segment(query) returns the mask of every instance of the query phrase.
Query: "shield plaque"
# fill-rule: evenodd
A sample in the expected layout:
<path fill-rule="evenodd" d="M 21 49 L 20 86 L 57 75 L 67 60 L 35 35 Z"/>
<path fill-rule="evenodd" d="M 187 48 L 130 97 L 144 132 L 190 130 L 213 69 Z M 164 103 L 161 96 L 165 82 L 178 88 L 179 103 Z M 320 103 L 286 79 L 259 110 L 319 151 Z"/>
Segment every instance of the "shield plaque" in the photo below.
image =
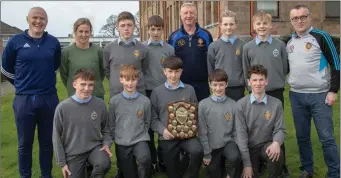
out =
<path fill-rule="evenodd" d="M 190 138 L 196 135 L 197 133 L 197 117 L 198 119 L 197 112 L 198 114 L 197 104 L 192 103 L 184 101 L 175 101 L 177 102 L 169 103 L 167 106 L 168 115 L 167 130 L 174 135 L 175 138 L 185 139 L 186 138 Z"/>

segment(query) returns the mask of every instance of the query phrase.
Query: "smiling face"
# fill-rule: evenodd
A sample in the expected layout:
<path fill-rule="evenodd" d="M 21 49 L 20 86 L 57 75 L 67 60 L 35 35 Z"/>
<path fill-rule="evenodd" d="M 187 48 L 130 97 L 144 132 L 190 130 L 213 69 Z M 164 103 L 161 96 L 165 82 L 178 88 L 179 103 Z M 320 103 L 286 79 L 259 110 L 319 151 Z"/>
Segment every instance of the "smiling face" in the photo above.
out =
<path fill-rule="evenodd" d="M 91 80 L 85 80 L 81 78 L 77 78 L 77 79 L 73 81 L 73 86 L 75 89 L 75 93 L 77 97 L 83 100 L 84 100 L 90 97 L 92 94 L 94 87 L 94 85 L 95 81 Z"/>
<path fill-rule="evenodd" d="M 215 96 L 221 97 L 225 95 L 225 90 L 228 85 L 227 84 L 225 81 L 211 81 L 209 84 L 210 87 L 212 91 Z"/>
<path fill-rule="evenodd" d="M 27 22 L 29 25 L 29 31 L 33 34 L 38 35 L 42 35 L 45 29 L 48 22 L 47 14 L 46 13 L 44 9 L 37 7 L 30 9 L 28 16 L 27 17 Z"/>
<path fill-rule="evenodd" d="M 235 31 L 237 27 L 237 25 L 234 17 L 223 17 L 221 23 L 221 29 L 224 35 L 229 38 L 233 36 Z"/>
<path fill-rule="evenodd" d="M 135 92 L 138 81 L 138 78 L 128 78 L 120 77 L 120 81 L 122 84 L 125 92 L 126 91 L 128 93 L 133 93 Z"/>
<path fill-rule="evenodd" d="M 174 69 L 166 68 L 162 71 L 164 71 L 164 75 L 166 76 L 167 80 L 168 83 L 172 85 L 177 85 L 179 83 L 182 72 L 183 69 L 179 68 L 181 69 Z"/>
<path fill-rule="evenodd" d="M 195 7 L 191 6 L 185 6 L 181 8 L 180 12 L 180 16 L 183 24 L 186 25 L 195 25 L 197 18 L 197 11 Z"/>
<path fill-rule="evenodd" d="M 260 36 L 265 37 L 269 35 L 270 34 L 270 30 L 272 26 L 270 21 L 266 19 L 256 18 L 253 22 L 253 28 L 259 37 Z"/>
<path fill-rule="evenodd" d="M 75 39 L 76 43 L 83 44 L 88 44 L 89 42 L 89 41 L 91 34 L 91 30 L 90 26 L 86 24 L 81 24 L 83 25 L 79 25 L 74 33 L 75 33 Z"/>

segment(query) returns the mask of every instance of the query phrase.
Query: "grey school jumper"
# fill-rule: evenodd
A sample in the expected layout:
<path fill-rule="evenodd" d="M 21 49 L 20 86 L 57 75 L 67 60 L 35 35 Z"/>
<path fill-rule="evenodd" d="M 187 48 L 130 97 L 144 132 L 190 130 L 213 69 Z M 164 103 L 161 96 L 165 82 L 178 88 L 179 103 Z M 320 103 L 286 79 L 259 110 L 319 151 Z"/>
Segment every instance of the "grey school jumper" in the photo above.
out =
<path fill-rule="evenodd" d="M 106 145 L 111 146 L 112 140 L 110 135 L 110 131 L 107 122 L 107 118 L 108 116 L 105 103 L 104 104 L 103 100 L 96 97 L 92 97 L 88 103 L 79 103 L 70 97 L 59 103 L 56 109 L 54 118 L 53 137 L 53 143 L 57 164 L 62 167 L 70 160 L 83 153 L 85 153 L 102 144 Z"/>
<path fill-rule="evenodd" d="M 245 44 L 243 48 L 243 69 L 244 73 L 245 81 L 247 81 L 248 68 L 254 65 L 259 64 L 264 66 L 268 71 L 268 79 L 269 83 L 266 88 L 266 91 L 272 91 L 284 88 L 285 82 L 285 77 L 288 72 L 288 57 L 286 49 L 285 43 L 276 38 L 272 38 L 272 43 L 266 42 L 262 42 L 257 45 L 255 39 Z"/>
<path fill-rule="evenodd" d="M 184 88 L 180 88 L 173 90 L 166 88 L 165 85 L 161 85 L 154 89 L 152 93 L 150 98 L 152 107 L 152 116 L 151 127 L 154 131 L 159 133 L 159 138 L 160 140 L 164 140 L 163 136 L 162 136 L 167 124 L 168 119 L 167 104 L 172 102 L 179 101 L 185 101 L 194 103 L 198 103 L 194 89 L 191 85 L 184 84 Z"/>
<path fill-rule="evenodd" d="M 286 135 L 284 122 L 283 115 L 283 110 L 282 106 L 281 101 L 271 96 L 267 95 L 267 104 L 262 103 L 256 104 L 258 103 L 251 104 L 250 99 L 250 94 L 241 99 L 237 102 L 236 115 L 236 120 L 237 144 L 240 150 L 241 155 L 244 167 L 251 167 L 251 163 L 250 159 L 249 148 L 258 148 L 264 145 L 269 142 L 276 141 L 281 144 L 283 144 Z"/>
<path fill-rule="evenodd" d="M 199 118 L 198 137 L 204 149 L 205 157 L 210 158 L 211 150 L 224 147 L 229 141 L 234 141 L 235 135 L 235 111 L 236 103 L 233 99 L 228 98 L 224 101 L 219 102 L 215 101 L 210 97 L 209 97 L 199 102 L 199 112 L 198 114 Z"/>
<path fill-rule="evenodd" d="M 123 94 L 119 93 L 110 99 L 109 112 L 109 117 L 110 129 L 112 133 L 112 137 L 113 137 L 116 144 L 123 146 L 130 146 L 142 141 L 149 141 L 150 139 L 148 132 L 150 125 L 151 112 L 150 107 L 150 103 L 149 99 L 145 96 L 141 94 L 136 98 L 128 99 L 124 98 Z"/>
<path fill-rule="evenodd" d="M 122 64 L 131 64 L 135 66 L 139 74 L 139 78 L 137 86 L 137 91 L 145 95 L 145 90 L 144 77 L 142 69 L 143 64 L 147 56 L 148 49 L 143 45 L 139 42 L 127 44 L 118 44 L 118 40 L 114 40 L 114 41 L 106 45 L 104 49 L 103 60 L 104 72 L 109 81 L 110 97 L 111 97 L 123 91 L 123 87 L 119 80 L 120 68 Z"/>
<path fill-rule="evenodd" d="M 233 44 L 230 42 L 226 42 L 221 39 L 217 40 L 210 44 L 208 51 L 208 57 L 207 61 L 208 65 L 208 72 L 210 73 L 215 69 L 223 69 L 228 75 L 229 79 L 228 81 L 229 87 L 232 87 L 245 86 L 243 70 L 242 65 L 242 57 L 243 45 L 246 43 L 238 38 L 237 37 Z"/>
<path fill-rule="evenodd" d="M 143 67 L 144 75 L 146 90 L 152 90 L 166 81 L 166 78 L 163 72 L 162 60 L 163 60 L 168 57 L 174 55 L 174 48 L 165 42 L 163 42 L 163 46 L 160 44 L 156 44 L 158 45 L 152 44 L 152 43 L 148 45 L 148 41 L 146 41 L 142 43 L 142 44 L 148 47 L 149 50 L 145 61 Z"/>

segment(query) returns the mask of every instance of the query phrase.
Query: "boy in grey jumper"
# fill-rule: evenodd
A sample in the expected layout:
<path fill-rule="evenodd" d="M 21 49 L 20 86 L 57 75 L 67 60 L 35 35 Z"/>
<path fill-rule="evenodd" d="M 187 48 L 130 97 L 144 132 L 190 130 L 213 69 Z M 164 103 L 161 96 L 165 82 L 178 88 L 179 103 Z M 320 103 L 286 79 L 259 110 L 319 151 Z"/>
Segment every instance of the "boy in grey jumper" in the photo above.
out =
<path fill-rule="evenodd" d="M 145 94 L 144 75 L 142 69 L 143 64 L 146 59 L 148 49 L 142 44 L 133 37 L 133 33 L 135 28 L 135 20 L 133 15 L 129 12 L 124 11 L 119 14 L 117 21 L 117 26 L 120 36 L 118 39 L 106 45 L 104 49 L 103 58 L 104 73 L 108 80 L 109 80 L 110 96 L 111 97 L 119 93 L 123 90 L 122 86 L 119 80 L 119 76 L 120 66 L 123 64 L 131 64 L 135 66 L 138 72 L 139 76 L 139 80 L 137 85 L 137 89 L 140 93 Z"/>
<path fill-rule="evenodd" d="M 267 76 L 267 70 L 261 65 L 255 65 L 248 69 L 248 85 L 250 86 L 252 93 L 237 101 L 236 119 L 237 143 L 240 150 L 244 168 L 243 171 L 243 178 L 258 178 L 260 161 L 267 161 L 267 166 L 269 170 L 269 178 L 277 178 L 282 176 L 283 156 L 283 150 L 280 148 L 284 141 L 286 133 L 284 124 L 282 103 L 278 99 L 266 94 L 265 92 L 265 88 L 268 83 Z"/>
<path fill-rule="evenodd" d="M 150 105 L 150 100 L 140 93 L 136 91 L 136 87 L 138 80 L 138 73 L 136 69 L 133 65 L 122 65 L 120 72 L 120 82 L 122 83 L 124 90 L 110 99 L 109 108 L 109 121 L 116 148 L 116 155 L 120 164 L 120 168 L 125 178 L 147 178 L 151 177 L 151 160 L 148 142 L 150 139 L 148 132 L 150 125 L 151 110 Z M 138 169 L 136 163 L 138 163 Z"/>
<path fill-rule="evenodd" d="M 203 161 L 205 165 L 208 165 L 208 173 L 210 178 L 220 178 L 229 176 L 231 178 L 241 177 L 236 174 L 236 167 L 238 171 L 240 163 L 240 155 L 238 147 L 235 141 L 235 110 L 236 102 L 230 98 L 226 96 L 225 91 L 228 85 L 228 76 L 224 70 L 220 69 L 216 69 L 209 74 L 209 85 L 213 94 L 199 103 L 199 125 L 198 130 L 199 132 L 198 137 L 204 149 L 204 156 Z M 222 172 L 221 168 L 224 167 L 225 159 L 229 162 L 231 166 L 227 173 Z"/>
<path fill-rule="evenodd" d="M 109 148 L 112 142 L 108 126 L 107 119 L 108 116 L 105 104 L 102 99 L 91 96 L 94 88 L 95 76 L 91 70 L 87 69 L 80 69 L 75 74 L 73 82 L 73 86 L 75 89 L 75 94 L 61 102 L 56 109 L 54 118 L 53 135 L 53 143 L 57 164 L 61 167 L 64 178 L 85 178 L 85 167 L 87 162 L 93 166 L 91 177 L 99 178 L 103 178 L 105 174 L 110 168 L 111 164 L 110 159 L 112 155 Z"/>
<path fill-rule="evenodd" d="M 198 103 L 194 89 L 192 86 L 185 84 L 180 81 L 180 77 L 182 72 L 183 61 L 178 57 L 172 56 L 165 59 L 163 63 L 164 73 L 166 75 L 167 81 L 153 90 L 151 95 L 152 113 L 152 121 L 151 126 L 154 131 L 159 133 L 159 144 L 166 169 L 166 173 L 169 178 L 182 178 L 183 174 L 179 165 L 180 163 L 180 150 L 184 150 L 190 154 L 190 161 L 188 171 L 189 177 L 194 178 L 198 178 L 203 156 L 203 149 L 197 137 L 195 136 L 188 139 L 176 139 L 166 128 L 168 119 L 167 104 L 177 101 L 185 101 L 193 103 Z"/>
<path fill-rule="evenodd" d="M 153 89 L 162 84 L 166 81 L 166 77 L 163 73 L 162 61 L 167 57 L 174 55 L 174 50 L 172 46 L 165 42 L 161 39 L 164 26 L 164 21 L 158 14 L 153 16 L 149 17 L 147 25 L 148 28 L 149 40 L 142 43 L 149 49 L 146 60 L 145 60 L 143 68 L 145 80 L 146 90 L 146 95 L 149 99 Z M 153 168 L 153 173 L 157 172 L 157 165 L 156 167 L 157 159 L 157 154 L 155 146 L 154 135 L 154 131 L 151 129 L 149 129 L 149 133 L 151 140 L 149 143 L 152 158 Z M 160 165 L 162 168 L 162 158 L 158 155 Z"/>
<path fill-rule="evenodd" d="M 220 39 L 215 41 L 211 43 L 208 49 L 208 69 L 209 75 L 215 69 L 222 69 L 226 72 L 229 77 L 229 83 L 227 88 L 225 91 L 227 96 L 233 100 L 237 101 L 244 96 L 245 84 L 242 65 L 242 52 L 243 46 L 245 42 L 236 37 L 234 33 L 237 28 L 237 23 L 236 14 L 231 11 L 227 11 L 222 14 L 220 27 L 223 33 Z"/>

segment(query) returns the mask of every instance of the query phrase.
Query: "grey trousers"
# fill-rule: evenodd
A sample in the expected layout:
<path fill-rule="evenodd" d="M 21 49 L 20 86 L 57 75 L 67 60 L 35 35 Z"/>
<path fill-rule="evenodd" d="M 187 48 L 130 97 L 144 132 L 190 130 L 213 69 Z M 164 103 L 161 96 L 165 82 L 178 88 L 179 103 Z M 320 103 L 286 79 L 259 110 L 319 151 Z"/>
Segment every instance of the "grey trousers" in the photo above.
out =
<path fill-rule="evenodd" d="M 70 178 L 85 178 L 86 176 L 85 177 L 86 164 L 87 162 L 93 166 L 93 169 L 90 178 L 103 178 L 106 173 L 107 173 L 111 166 L 111 163 L 110 158 L 106 152 L 104 151 L 100 151 L 101 147 L 102 146 L 96 146 L 94 149 L 88 152 L 78 155 L 74 158 L 68 161 L 67 160 L 67 164 L 71 173 L 71 175 L 67 177 Z"/>

